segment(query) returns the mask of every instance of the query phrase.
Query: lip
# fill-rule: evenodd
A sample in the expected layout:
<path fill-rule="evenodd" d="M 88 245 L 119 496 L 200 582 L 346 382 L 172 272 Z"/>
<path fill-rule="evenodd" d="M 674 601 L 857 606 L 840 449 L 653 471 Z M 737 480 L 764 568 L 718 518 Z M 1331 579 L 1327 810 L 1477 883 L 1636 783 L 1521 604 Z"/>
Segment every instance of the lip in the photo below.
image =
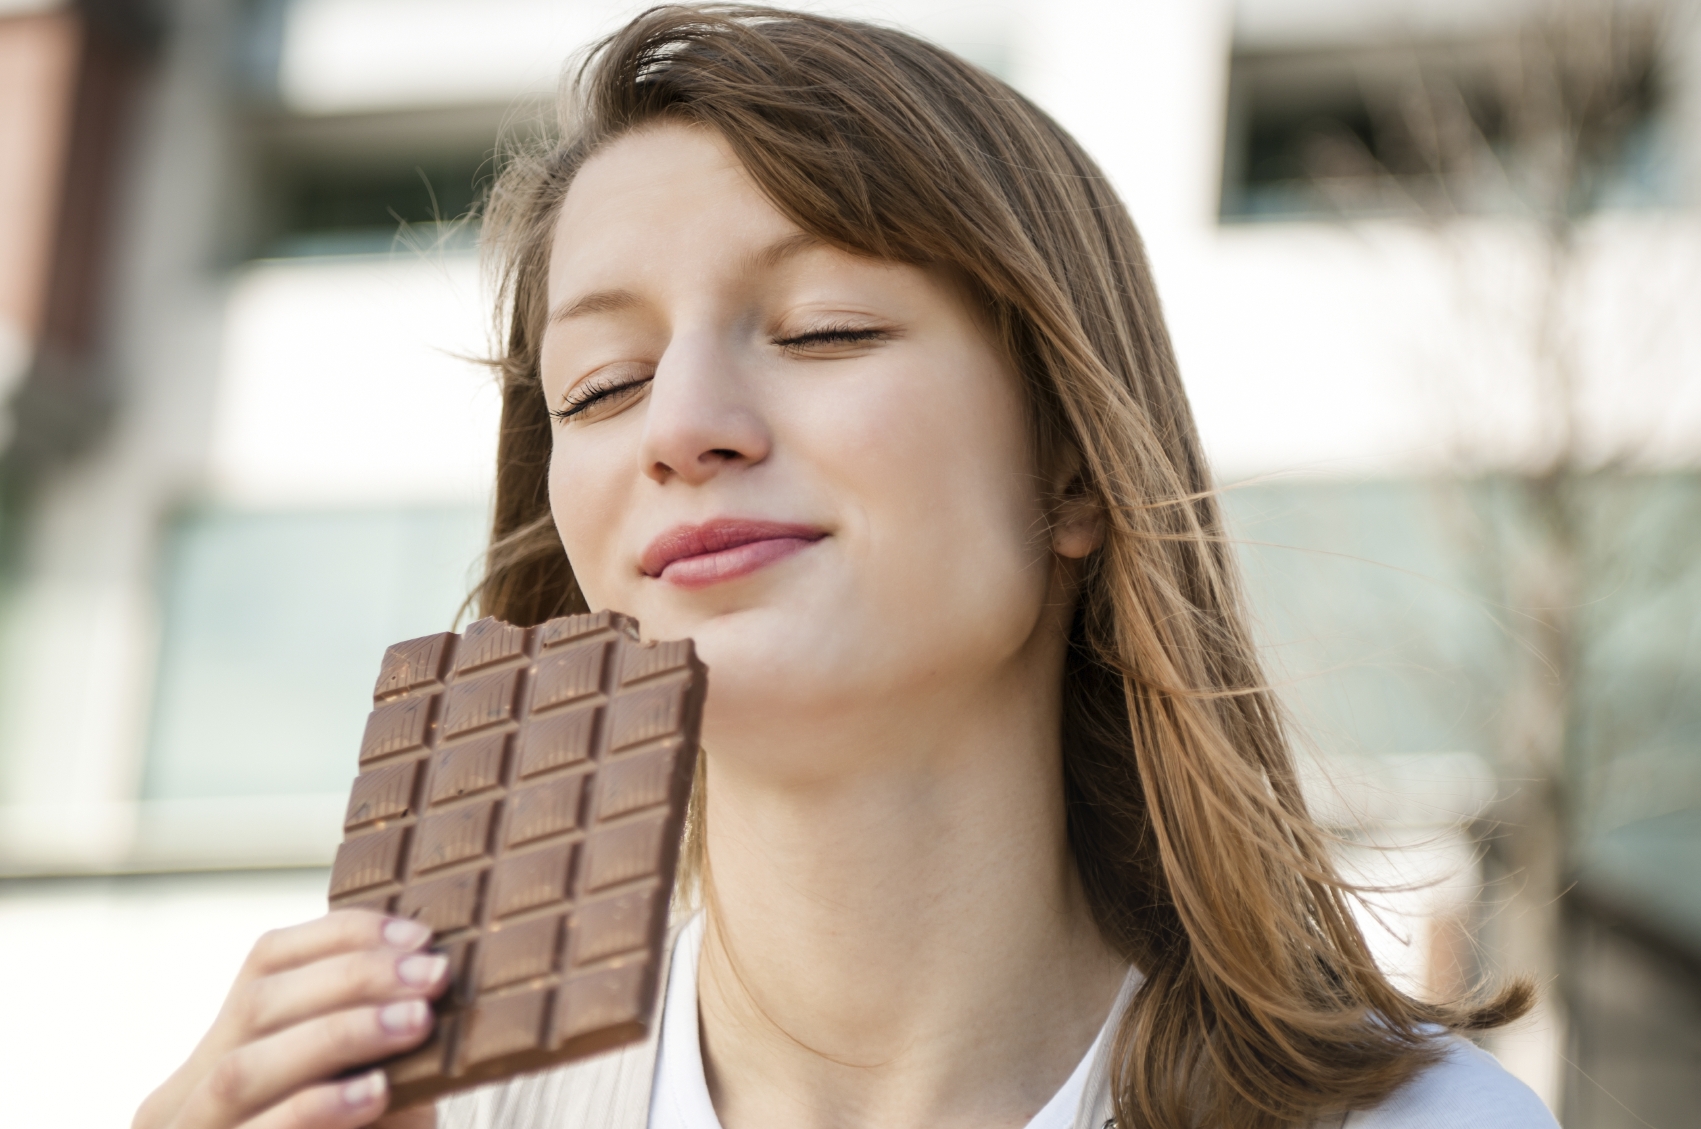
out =
<path fill-rule="evenodd" d="M 745 576 L 799 551 L 827 536 L 826 531 L 811 525 L 732 518 L 717 518 L 701 524 L 676 526 L 653 539 L 640 556 L 639 567 L 645 575 L 685 589 L 696 589 Z"/>

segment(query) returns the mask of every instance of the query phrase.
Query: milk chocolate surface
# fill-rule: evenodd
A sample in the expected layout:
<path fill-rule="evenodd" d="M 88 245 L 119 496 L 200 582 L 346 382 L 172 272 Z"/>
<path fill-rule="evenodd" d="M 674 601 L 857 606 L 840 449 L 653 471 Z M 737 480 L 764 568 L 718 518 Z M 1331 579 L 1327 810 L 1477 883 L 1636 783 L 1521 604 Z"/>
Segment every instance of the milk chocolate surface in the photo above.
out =
<path fill-rule="evenodd" d="M 450 978 L 429 1043 L 385 1063 L 396 1109 L 513 1074 L 552 1066 L 643 1038 L 654 1016 L 668 907 L 697 749 L 706 673 L 688 641 L 640 644 L 633 620 L 603 611 L 521 628 L 485 618 L 459 634 L 444 633 L 395 644 L 384 655 L 331 881 L 332 907 L 361 907 L 421 920 L 434 930 L 432 947 L 450 957 Z"/>

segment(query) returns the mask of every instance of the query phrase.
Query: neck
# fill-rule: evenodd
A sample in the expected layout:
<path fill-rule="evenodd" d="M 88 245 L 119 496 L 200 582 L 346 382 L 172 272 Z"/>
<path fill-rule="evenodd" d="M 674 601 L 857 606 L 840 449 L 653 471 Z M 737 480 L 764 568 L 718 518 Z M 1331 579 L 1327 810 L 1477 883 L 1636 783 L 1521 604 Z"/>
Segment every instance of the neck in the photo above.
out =
<path fill-rule="evenodd" d="M 785 1124 L 803 1129 L 850 1129 L 857 1126 L 1023 1126 L 1064 1082 L 1097 1033 L 1126 971 L 1095 929 L 1068 851 L 1055 693 L 1037 699 L 1020 688 L 1046 682 L 1024 677 L 958 704 L 951 718 L 930 718 L 864 735 L 864 758 L 829 758 L 858 769 L 803 781 L 783 781 L 734 755 L 707 760 L 704 889 L 708 923 L 699 974 L 703 1048 L 711 1093 L 725 1129 Z"/>

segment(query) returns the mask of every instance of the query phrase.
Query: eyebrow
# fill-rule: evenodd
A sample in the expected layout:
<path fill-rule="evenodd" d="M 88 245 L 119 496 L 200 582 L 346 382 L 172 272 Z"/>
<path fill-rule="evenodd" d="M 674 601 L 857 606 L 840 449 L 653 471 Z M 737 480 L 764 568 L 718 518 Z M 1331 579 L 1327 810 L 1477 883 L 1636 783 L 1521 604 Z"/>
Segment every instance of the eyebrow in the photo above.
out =
<path fill-rule="evenodd" d="M 798 231 L 776 241 L 750 257 L 747 262 L 751 270 L 765 270 L 775 268 L 791 257 L 808 250 L 828 246 L 822 239 L 806 231 Z"/>
<path fill-rule="evenodd" d="M 630 290 L 615 289 L 591 292 L 559 307 L 551 314 L 549 320 L 551 324 L 593 314 L 619 312 L 639 304 L 639 296 Z"/>
<path fill-rule="evenodd" d="M 550 314 L 549 323 L 554 324 L 589 315 L 620 312 L 640 304 L 641 300 L 633 291 L 622 289 L 592 291 L 563 304 Z M 750 256 L 747 261 L 747 269 L 753 272 L 773 269 L 788 259 L 804 251 L 827 246 L 825 242 L 809 232 L 799 231 L 778 240 Z"/>

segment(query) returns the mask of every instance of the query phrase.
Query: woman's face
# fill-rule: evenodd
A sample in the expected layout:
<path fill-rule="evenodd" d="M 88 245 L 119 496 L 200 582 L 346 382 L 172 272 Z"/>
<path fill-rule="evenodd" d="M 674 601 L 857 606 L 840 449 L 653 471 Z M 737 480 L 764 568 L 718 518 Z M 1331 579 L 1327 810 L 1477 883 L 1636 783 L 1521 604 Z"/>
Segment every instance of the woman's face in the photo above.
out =
<path fill-rule="evenodd" d="M 555 229 L 548 279 L 549 323 L 542 344 L 543 390 L 556 417 L 549 487 L 555 523 L 589 605 L 636 615 L 647 638 L 693 637 L 711 673 L 705 744 L 718 752 L 742 745 L 793 748 L 846 726 L 866 737 L 871 713 L 909 727 L 941 708 L 972 708 L 1006 698 L 1025 679 L 1058 676 L 1067 606 L 1032 454 L 1020 381 L 948 274 L 860 257 L 820 244 L 792 223 L 762 195 L 715 132 L 665 124 L 622 137 L 589 160 L 570 188 Z M 828 768 L 818 757 L 784 755 L 785 766 L 805 775 Z"/>

